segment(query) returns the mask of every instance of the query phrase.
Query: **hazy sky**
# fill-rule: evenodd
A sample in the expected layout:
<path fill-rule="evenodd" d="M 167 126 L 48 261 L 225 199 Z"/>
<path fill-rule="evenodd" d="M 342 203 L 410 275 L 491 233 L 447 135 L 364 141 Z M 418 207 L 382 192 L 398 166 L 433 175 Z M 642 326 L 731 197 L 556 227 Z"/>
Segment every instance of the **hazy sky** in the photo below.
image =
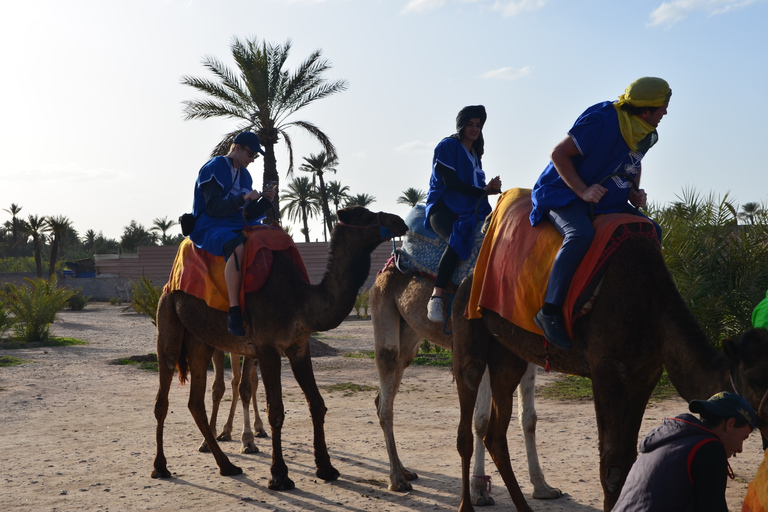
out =
<path fill-rule="evenodd" d="M 659 126 L 660 140 L 644 160 L 643 184 L 651 201 L 664 205 L 691 189 L 721 197 L 728 192 L 737 204 L 768 201 L 765 121 L 768 117 L 768 3 L 764 0 L 378 0 L 163 0 L 27 0 L 3 3 L 0 9 L 1 98 L 0 135 L 0 208 L 22 205 L 21 215 L 66 215 L 81 234 L 90 229 L 116 239 L 133 219 L 149 228 L 155 218 L 174 218 L 191 209 L 194 179 L 220 137 L 238 124 L 236 120 L 182 121 L 182 100 L 203 97 L 179 82 L 182 75 L 210 76 L 200 63 L 204 56 L 214 56 L 234 69 L 229 46 L 233 37 L 253 37 L 279 44 L 292 39 L 290 70 L 317 48 L 333 65 L 326 78 L 348 80 L 349 89 L 294 114 L 292 119 L 312 121 L 331 137 L 339 152 L 338 174 L 328 176 L 377 199 L 372 208 L 407 215 L 407 208 L 395 201 L 407 187 L 427 189 L 433 146 L 454 131 L 456 113 L 463 105 L 484 104 L 487 108 L 485 170 L 488 175 L 501 175 L 504 187 L 531 187 L 547 163 L 550 150 L 564 136 L 580 112 L 593 103 L 616 99 L 630 82 L 643 75 L 665 77 L 673 91 L 668 113 Z M 321 148 L 309 137 L 293 131 L 296 162 Z M 286 184 L 287 154 L 283 145 L 275 146 L 282 183 Z M 314 222 L 310 239 L 323 239 L 320 222 Z M 249 169 L 261 182 L 262 160 Z M 0 210 L 0 223 L 11 217 Z"/>

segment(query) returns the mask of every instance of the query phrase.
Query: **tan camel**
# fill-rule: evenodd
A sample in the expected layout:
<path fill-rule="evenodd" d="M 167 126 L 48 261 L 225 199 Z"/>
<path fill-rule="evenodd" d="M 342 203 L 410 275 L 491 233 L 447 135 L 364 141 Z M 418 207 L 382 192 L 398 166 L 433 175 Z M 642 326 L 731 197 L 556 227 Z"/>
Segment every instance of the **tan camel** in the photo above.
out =
<path fill-rule="evenodd" d="M 242 402 L 244 424 L 241 439 L 242 445 L 240 453 L 260 453 L 255 443 L 255 437 L 264 438 L 268 437 L 259 414 L 256 397 L 258 386 L 258 379 L 256 361 L 240 354 L 230 353 L 232 376 L 231 382 L 232 396 L 228 418 L 220 434 L 216 437 L 216 429 L 218 410 L 226 390 L 224 379 L 225 367 L 225 352 L 217 349 L 213 352 L 214 380 L 211 390 L 212 406 L 209 425 L 212 433 L 218 441 L 230 441 L 233 428 L 234 417 L 239 397 Z M 250 396 L 247 387 L 242 393 L 239 389 L 242 375 L 250 375 Z M 198 450 L 205 453 L 210 451 L 207 443 L 204 438 Z M 253 405 L 254 422 L 252 430 L 250 426 L 250 405 L 251 399 Z"/>
<path fill-rule="evenodd" d="M 524 330 L 488 310 L 484 310 L 482 319 L 466 320 L 463 315 L 470 293 L 472 278 L 466 279 L 459 288 L 454 303 L 452 319 L 454 327 L 454 371 L 459 391 L 461 415 L 457 444 L 462 460 L 462 496 L 460 511 L 473 511 L 469 488 L 469 464 L 472 454 L 471 416 L 478 387 L 487 362 L 490 371 L 494 402 L 485 443 L 504 480 L 518 511 L 530 511 L 513 473 L 506 444 L 506 433 L 512 409 L 511 393 L 530 362 L 544 366 L 547 356 L 554 371 L 591 377 L 599 438 L 600 476 L 604 494 L 604 511 L 612 510 L 629 470 L 636 458 L 638 435 L 647 402 L 665 367 L 673 384 L 685 400 L 705 399 L 722 390 L 739 391 L 758 411 L 768 388 L 768 331 L 752 330 L 738 341 L 723 341 L 724 352 L 712 348 L 675 286 L 657 244 L 653 240 L 637 238 L 624 243 L 609 260 L 592 312 L 576 321 L 574 328 L 574 349 L 565 351 L 552 347 L 545 349 L 543 337 Z M 762 433 L 768 433 L 768 426 L 763 422 Z M 768 419 L 768 413 L 763 406 L 762 417 Z"/>
<path fill-rule="evenodd" d="M 318 478 L 328 481 L 337 479 L 340 473 L 332 466 L 326 444 L 323 426 L 326 408 L 314 378 L 308 343 L 309 335 L 315 331 L 326 331 L 337 327 L 352 310 L 359 289 L 369 274 L 371 261 L 370 254 L 383 241 L 403 234 L 408 230 L 400 216 L 384 213 L 373 213 L 362 207 L 353 207 L 338 211 L 338 223 L 332 232 L 327 271 L 320 284 L 312 285 L 305 282 L 299 269 L 280 252 L 274 253 L 270 276 L 260 291 L 245 294 L 245 337 L 233 337 L 226 332 L 226 312 L 209 308 L 204 301 L 182 292 L 161 295 L 157 317 L 158 334 L 159 388 L 155 405 L 157 450 L 152 477 L 170 477 L 163 448 L 163 428 L 169 405 L 168 395 L 176 366 L 182 380 L 190 371 L 191 381 L 188 406 L 223 475 L 237 475 L 243 471 L 232 464 L 220 448 L 209 427 L 204 400 L 207 368 L 215 348 L 245 355 L 258 360 L 266 393 L 268 419 L 272 432 L 272 454 L 271 477 L 268 486 L 270 490 L 288 490 L 294 488 L 283 456 L 281 430 L 285 417 L 280 378 L 282 352 L 287 356 L 293 373 L 307 400 L 313 424 L 314 452 Z M 249 396 L 249 379 L 241 379 L 240 395 Z"/>
<path fill-rule="evenodd" d="M 381 427 L 383 431 L 390 463 L 390 477 L 389 490 L 403 492 L 413 490 L 410 481 L 418 478 L 417 474 L 404 467 L 398 455 L 393 430 L 394 401 L 405 370 L 413 361 L 424 338 L 448 350 L 452 349 L 451 325 L 449 320 L 446 326 L 429 321 L 425 313 L 427 304 L 433 289 L 434 279 L 403 274 L 392 265 L 379 274 L 370 292 L 370 302 L 375 344 L 376 363 L 379 376 L 380 391 L 376 398 L 376 405 Z M 530 478 L 534 488 L 533 496 L 537 499 L 549 499 L 561 497 L 561 491 L 547 484 L 540 466 L 535 441 L 535 432 L 537 419 L 534 404 L 534 393 L 536 365 L 532 364 L 521 381 L 518 391 L 518 405 L 520 426 L 524 435 Z M 485 375 L 480 386 L 475 416 L 475 457 L 471 487 L 472 502 L 479 506 L 495 504 L 493 498 L 489 495 L 485 477 L 484 448 L 481 441 L 485 434 L 490 408 L 490 381 Z M 454 293 L 454 289 L 447 289 L 449 296 Z"/>

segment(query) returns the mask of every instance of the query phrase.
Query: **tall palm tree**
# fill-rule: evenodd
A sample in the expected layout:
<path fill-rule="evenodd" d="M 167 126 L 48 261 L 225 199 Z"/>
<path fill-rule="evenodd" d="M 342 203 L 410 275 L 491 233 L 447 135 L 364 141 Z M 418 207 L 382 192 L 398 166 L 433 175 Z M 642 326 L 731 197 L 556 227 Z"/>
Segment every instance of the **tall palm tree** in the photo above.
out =
<path fill-rule="evenodd" d="M 329 199 L 334 205 L 334 209 L 338 210 L 342 201 L 345 201 L 348 197 L 347 192 L 350 190 L 348 186 L 344 185 L 337 181 L 328 181 L 326 188 L 326 192 Z"/>
<path fill-rule="evenodd" d="M 282 46 L 260 42 L 256 37 L 242 41 L 235 37 L 229 45 L 237 68 L 237 73 L 231 70 L 215 57 L 207 56 L 203 59 L 203 66 L 215 75 L 213 80 L 183 75 L 180 82 L 210 96 L 203 100 L 189 100 L 184 102 L 185 120 L 221 117 L 240 119 L 240 123 L 233 131 L 225 135 L 212 152 L 212 156 L 225 154 L 237 133 L 247 130 L 256 132 L 265 149 L 263 184 L 274 181 L 279 184 L 274 147 L 282 136 L 288 151 L 289 162 L 287 176 L 293 176 L 293 152 L 289 129 L 295 127 L 303 129 L 320 142 L 325 152 L 332 158 L 336 157 L 335 148 L 326 134 L 312 123 L 300 120 L 287 121 L 292 114 L 318 100 L 347 89 L 348 85 L 344 80 L 329 82 L 322 75 L 331 68 L 329 62 L 321 58 L 321 50 L 315 51 L 291 73 L 283 68 L 293 43 L 288 39 Z"/>
<path fill-rule="evenodd" d="M 11 227 L 12 237 L 12 256 L 16 256 L 18 247 L 18 234 L 20 231 L 20 224 L 21 220 L 17 218 L 17 214 L 21 211 L 22 207 L 14 203 L 12 203 L 9 209 L 2 209 L 12 215 Z"/>
<path fill-rule="evenodd" d="M 63 248 L 64 236 L 65 232 L 72 227 L 71 222 L 67 217 L 59 215 L 60 216 L 49 216 L 44 219 L 45 224 L 43 228 L 44 231 L 52 234 L 51 239 L 51 246 L 49 272 L 49 280 L 55 273 L 55 265 L 57 260 L 59 248 Z"/>
<path fill-rule="evenodd" d="M 167 216 L 162 218 L 155 218 L 153 221 L 153 227 L 150 228 L 151 231 L 159 231 L 162 233 L 161 238 L 161 245 L 169 245 L 171 240 L 167 233 L 168 229 L 179 223 L 175 222 L 177 221 L 167 219 Z"/>
<path fill-rule="evenodd" d="M 45 236 L 42 232 L 46 224 L 45 218 L 30 214 L 25 222 L 24 220 L 21 225 L 21 232 L 27 236 L 32 238 L 35 263 L 36 267 L 36 273 L 38 278 L 42 278 L 42 246 Z"/>
<path fill-rule="evenodd" d="M 741 211 L 738 215 L 738 218 L 742 220 L 748 221 L 749 224 L 754 225 L 756 216 L 763 212 L 760 204 L 755 202 L 748 202 L 741 206 Z"/>
<path fill-rule="evenodd" d="M 323 214 L 325 226 L 329 233 L 333 228 L 333 223 L 330 212 L 328 195 L 323 176 L 325 172 L 331 172 L 336 173 L 337 169 L 334 166 L 338 163 L 338 159 L 330 157 L 324 151 L 316 155 L 311 153 L 309 157 L 304 157 L 305 162 L 299 166 L 299 170 L 312 173 L 312 185 L 315 186 L 315 177 L 319 182 L 318 192 L 319 190 L 321 206 Z"/>
<path fill-rule="evenodd" d="M 396 201 L 399 204 L 404 204 L 408 205 L 412 208 L 426 199 L 426 192 L 420 189 L 416 189 L 411 187 L 404 191 L 402 196 L 398 197 Z"/>
<path fill-rule="evenodd" d="M 132 219 L 131 223 L 123 228 L 123 234 L 120 241 L 120 247 L 127 252 L 136 252 L 139 246 L 149 246 L 156 245 L 158 240 L 157 234 L 147 229 L 141 224 Z"/>
<path fill-rule="evenodd" d="M 376 201 L 376 198 L 367 194 L 358 194 L 354 196 L 349 196 L 345 203 L 345 207 L 356 206 L 360 206 L 367 207 Z"/>
<path fill-rule="evenodd" d="M 308 177 L 301 176 L 294 179 L 288 186 L 288 192 L 282 196 L 288 203 L 282 208 L 282 213 L 287 215 L 288 220 L 298 220 L 300 217 L 304 225 L 301 231 L 304 234 L 306 243 L 310 241 L 309 236 L 308 219 L 315 216 L 321 210 L 317 200 L 318 196 Z"/>

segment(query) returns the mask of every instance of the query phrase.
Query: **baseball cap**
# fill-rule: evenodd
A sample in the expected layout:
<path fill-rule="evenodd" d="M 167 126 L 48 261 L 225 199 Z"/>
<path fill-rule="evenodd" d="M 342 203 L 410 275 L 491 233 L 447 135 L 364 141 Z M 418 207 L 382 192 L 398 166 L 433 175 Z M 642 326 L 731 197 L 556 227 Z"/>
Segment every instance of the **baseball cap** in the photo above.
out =
<path fill-rule="evenodd" d="M 244 145 L 251 149 L 252 151 L 256 151 L 262 154 L 265 154 L 261 147 L 259 139 L 257 135 L 253 132 L 245 131 L 247 132 L 242 132 L 235 136 L 234 141 L 235 144 Z"/>
<path fill-rule="evenodd" d="M 701 413 L 705 411 L 713 415 L 725 418 L 743 418 L 754 431 L 757 416 L 751 405 L 741 396 L 735 393 L 723 391 L 714 395 L 707 400 L 694 400 L 689 403 L 689 411 L 696 413 Z"/>

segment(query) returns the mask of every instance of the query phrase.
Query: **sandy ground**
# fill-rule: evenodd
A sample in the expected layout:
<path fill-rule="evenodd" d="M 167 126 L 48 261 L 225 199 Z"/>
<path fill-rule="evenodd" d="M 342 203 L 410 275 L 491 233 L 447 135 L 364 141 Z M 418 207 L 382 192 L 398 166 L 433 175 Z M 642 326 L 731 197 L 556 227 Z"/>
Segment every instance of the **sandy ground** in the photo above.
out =
<path fill-rule="evenodd" d="M 268 491 L 270 440 L 257 439 L 261 454 L 240 455 L 240 413 L 236 416 L 235 441 L 222 443 L 223 449 L 245 472 L 237 477 L 221 477 L 211 455 L 196 450 L 202 438 L 186 407 L 188 388 L 174 383 L 170 395 L 170 412 L 166 422 L 165 441 L 171 480 L 150 479 L 155 449 L 153 403 L 157 388 L 157 374 L 131 366 L 110 365 L 113 359 L 155 352 L 155 332 L 149 319 L 107 304 L 91 304 L 82 312 L 63 312 L 52 330 L 57 335 L 86 339 L 88 346 L 2 350 L 0 354 L 30 359 L 29 364 L 0 368 L 0 510 L 61 511 L 80 510 L 119 511 L 156 510 L 415 511 L 458 510 L 461 462 L 455 447 L 459 400 L 448 368 L 414 367 L 407 370 L 397 402 L 395 431 L 404 465 L 420 474 L 411 493 L 388 492 L 388 459 L 374 405 L 375 390 L 346 394 L 326 390 L 331 384 L 348 382 L 377 387 L 378 381 L 374 360 L 338 356 L 314 357 L 315 374 L 328 408 L 325 431 L 333 463 L 342 476 L 331 484 L 316 479 L 312 451 L 311 423 L 304 398 L 285 363 L 283 381 L 286 412 L 283 449 L 296 490 L 285 492 Z M 509 440 L 513 466 L 534 511 L 585 511 L 602 509 L 602 492 L 598 478 L 597 435 L 592 402 L 566 402 L 538 399 L 538 444 L 542 467 L 549 483 L 566 494 L 554 501 L 531 500 L 521 433 L 514 422 L 510 429 Z M 743 452 L 730 462 L 737 478 L 728 485 L 729 509 L 740 510 L 747 484 L 762 457 L 758 435 L 750 436 Z M 342 353 L 374 348 L 370 321 L 349 320 L 320 338 Z M 647 432 L 664 417 L 685 411 L 685 403 L 678 398 L 655 404 L 647 410 L 641 433 Z M 494 466 L 489 466 L 496 506 L 486 510 L 513 510 L 513 505 Z M 539 372 L 539 385 L 558 377 Z M 259 409 L 264 412 L 263 389 L 259 389 Z"/>

